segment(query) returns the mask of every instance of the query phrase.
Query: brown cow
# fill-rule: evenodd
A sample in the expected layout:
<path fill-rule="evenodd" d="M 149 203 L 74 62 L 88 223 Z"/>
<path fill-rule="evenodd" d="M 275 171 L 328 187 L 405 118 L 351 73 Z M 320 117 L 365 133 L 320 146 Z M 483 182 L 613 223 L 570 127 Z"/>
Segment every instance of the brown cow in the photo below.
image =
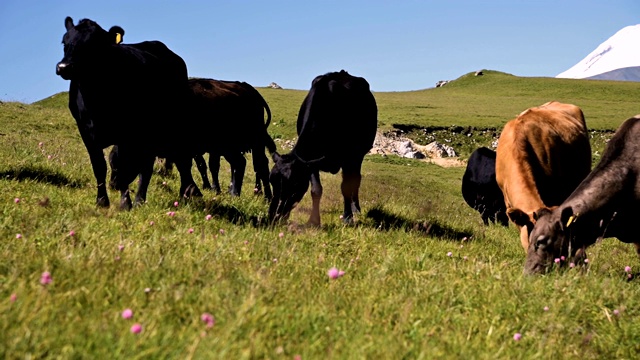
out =
<path fill-rule="evenodd" d="M 578 106 L 553 101 L 540 106 L 528 109 L 506 124 L 499 139 L 496 158 L 496 180 L 504 195 L 508 218 L 519 228 L 522 246 L 527 251 L 529 243 L 529 236 L 537 219 L 536 213 L 543 209 L 550 209 L 562 203 L 588 174 L 591 166 L 591 150 L 584 115 Z"/>

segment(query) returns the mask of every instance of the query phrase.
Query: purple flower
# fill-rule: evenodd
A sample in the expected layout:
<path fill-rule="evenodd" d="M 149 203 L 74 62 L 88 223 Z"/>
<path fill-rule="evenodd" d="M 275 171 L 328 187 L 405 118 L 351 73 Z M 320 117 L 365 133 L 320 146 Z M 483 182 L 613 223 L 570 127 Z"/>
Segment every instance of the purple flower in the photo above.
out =
<path fill-rule="evenodd" d="M 280 232 L 278 236 L 280 237 L 278 238 L 280 238 L 284 237 L 284 233 L 282 232 Z"/>
<path fill-rule="evenodd" d="M 521 339 L 522 335 L 519 333 L 515 333 L 513 337 L 513 338 L 515 341 L 519 341 Z"/>
<path fill-rule="evenodd" d="M 215 320 L 212 314 L 208 313 L 203 313 L 201 316 L 201 320 L 205 323 L 207 328 L 210 328 L 214 326 L 215 322 Z"/>
<path fill-rule="evenodd" d="M 570 268 L 574 268 L 575 267 L 575 263 L 571 262 L 569 265 Z"/>
<path fill-rule="evenodd" d="M 43 272 L 40 279 L 40 283 L 43 285 L 47 285 L 51 283 L 52 282 L 52 278 L 50 273 L 48 272 Z"/>
<path fill-rule="evenodd" d="M 548 311 L 549 309 L 548 305 L 547 307 L 546 305 L 543 309 L 544 311 Z"/>
<path fill-rule="evenodd" d="M 194 232 L 194 229 L 193 228 L 189 228 L 188 231 L 189 235 L 190 234 Z"/>
<path fill-rule="evenodd" d="M 123 319 L 128 319 L 132 318 L 133 314 L 133 311 L 130 309 L 128 308 L 124 310 L 121 315 Z"/>
<path fill-rule="evenodd" d="M 133 325 L 132 325 L 130 329 L 131 333 L 135 334 L 139 334 L 142 330 L 142 325 L 138 323 L 137 323 Z"/>
<path fill-rule="evenodd" d="M 178 207 L 179 206 L 179 202 L 177 201 L 175 201 L 173 205 L 175 206 L 173 207 Z"/>
<path fill-rule="evenodd" d="M 626 265 L 625 270 L 626 273 L 630 273 L 632 270 L 633 269 L 629 266 L 627 266 Z"/>
<path fill-rule="evenodd" d="M 618 309 L 614 309 L 613 312 L 614 315 L 619 316 L 620 313 Z"/>
<path fill-rule="evenodd" d="M 10 296 L 10 300 L 11 302 L 15 302 L 17 299 L 17 294 L 13 293 Z"/>
<path fill-rule="evenodd" d="M 561 258 L 555 258 L 554 261 L 556 264 L 559 264 L 561 260 L 559 259 Z"/>
<path fill-rule="evenodd" d="M 205 220 L 209 221 L 210 219 L 211 221 L 212 215 L 209 214 L 205 216 Z"/>
<path fill-rule="evenodd" d="M 69 236 L 72 237 L 76 235 L 75 231 L 71 230 L 69 233 Z"/>
<path fill-rule="evenodd" d="M 175 212 L 174 211 L 170 211 L 166 213 L 168 214 L 167 215 L 171 217 L 175 216 Z"/>
<path fill-rule="evenodd" d="M 453 256 L 452 255 L 452 252 L 448 252 L 447 255 L 449 257 Z"/>
<path fill-rule="evenodd" d="M 221 235 L 225 234 L 225 230 L 224 229 L 220 229 L 219 232 Z"/>
<path fill-rule="evenodd" d="M 21 199 L 16 197 L 14 200 L 14 201 L 16 204 L 20 203 L 21 200 L 19 200 Z"/>
<path fill-rule="evenodd" d="M 330 279 L 336 279 L 340 276 L 339 271 L 337 268 L 333 267 L 328 270 L 327 275 L 328 275 Z"/>
<path fill-rule="evenodd" d="M 16 239 L 21 239 L 22 238 L 22 234 L 18 233 L 17 235 L 16 233 Z"/>
<path fill-rule="evenodd" d="M 154 221 L 150 221 L 149 224 L 151 226 L 152 226 L 156 223 Z"/>
<path fill-rule="evenodd" d="M 118 244 L 118 249 L 119 251 L 123 251 L 125 247 L 124 245 L 120 244 L 119 246 Z"/>
<path fill-rule="evenodd" d="M 588 259 L 584 259 L 584 263 L 586 264 L 589 263 L 589 259 L 587 258 Z"/>

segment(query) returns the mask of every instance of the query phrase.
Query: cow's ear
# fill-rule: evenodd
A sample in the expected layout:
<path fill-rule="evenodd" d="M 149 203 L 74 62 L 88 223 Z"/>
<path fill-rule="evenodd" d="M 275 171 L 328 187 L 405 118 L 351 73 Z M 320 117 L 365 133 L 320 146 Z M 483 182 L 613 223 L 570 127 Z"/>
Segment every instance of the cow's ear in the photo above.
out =
<path fill-rule="evenodd" d="M 577 219 L 578 218 L 578 214 L 574 214 L 572 207 L 567 207 L 563 209 L 562 208 L 561 217 L 561 225 L 563 229 L 567 228 L 573 224 Z"/>
<path fill-rule="evenodd" d="M 67 16 L 65 20 L 65 26 L 66 30 L 69 30 L 74 27 L 73 20 L 71 17 Z"/>
<path fill-rule="evenodd" d="M 528 227 L 533 225 L 532 218 L 530 215 L 519 209 L 509 208 L 507 210 L 507 215 L 511 220 L 513 222 L 517 225 L 523 227 L 523 226 L 527 226 Z"/>
<path fill-rule="evenodd" d="M 544 207 L 543 207 L 534 212 L 533 215 L 534 220 L 537 221 L 543 216 L 548 215 L 550 215 L 555 207 L 550 208 Z"/>
<path fill-rule="evenodd" d="M 119 26 L 114 26 L 110 28 L 109 33 L 115 44 L 119 44 L 123 41 L 123 37 L 125 33 L 123 29 Z"/>

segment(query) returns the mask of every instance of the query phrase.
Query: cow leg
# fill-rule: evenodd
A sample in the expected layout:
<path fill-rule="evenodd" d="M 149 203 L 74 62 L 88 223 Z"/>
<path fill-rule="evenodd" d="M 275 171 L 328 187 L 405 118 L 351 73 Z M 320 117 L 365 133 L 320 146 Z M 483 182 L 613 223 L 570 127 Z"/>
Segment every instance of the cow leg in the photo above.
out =
<path fill-rule="evenodd" d="M 166 158 L 161 168 L 160 169 L 159 173 L 161 176 L 165 176 L 165 177 L 170 175 L 172 171 L 173 167 L 173 161 L 169 160 L 171 159 Z"/>
<path fill-rule="evenodd" d="M 103 150 L 101 148 L 93 147 L 91 149 L 87 147 L 92 167 L 96 181 L 97 185 L 97 190 L 96 205 L 99 207 L 109 207 L 110 205 L 106 185 L 107 168 L 107 164 L 105 159 Z"/>
<path fill-rule="evenodd" d="M 180 196 L 185 198 L 196 197 L 202 197 L 202 193 L 196 185 L 191 173 L 191 170 L 193 159 L 190 157 L 183 156 L 178 158 L 174 159 L 175 163 L 180 175 L 181 183 L 180 192 Z"/>
<path fill-rule="evenodd" d="M 263 148 L 259 148 L 257 149 L 253 149 L 253 163 L 254 169 L 256 176 L 256 185 L 254 189 L 254 193 L 258 194 L 261 192 L 262 184 L 264 185 L 264 195 L 267 200 L 269 200 L 273 197 L 269 181 L 269 164 L 268 159 L 265 154 Z"/>
<path fill-rule="evenodd" d="M 153 169 L 155 158 L 156 157 L 152 156 L 147 159 L 143 160 L 141 167 L 141 171 L 139 176 L 137 193 L 136 194 L 134 205 L 137 206 L 142 205 L 146 203 L 147 192 L 151 179 L 153 173 Z"/>
<path fill-rule="evenodd" d="M 344 200 L 344 204 L 343 221 L 346 223 L 353 223 L 353 213 L 355 212 L 359 213 L 361 211 L 359 203 L 359 189 L 361 182 L 361 174 L 360 170 L 362 160 L 356 164 L 349 166 L 343 166 L 342 173 L 343 179 L 341 185 L 341 189 Z"/>
<path fill-rule="evenodd" d="M 310 216 L 308 222 L 309 225 L 318 226 L 318 228 L 321 224 L 320 213 L 320 203 L 323 192 L 323 188 L 321 184 L 319 172 L 318 170 L 312 172 L 310 179 L 311 186 L 312 208 Z"/>
<path fill-rule="evenodd" d="M 218 176 L 219 176 L 220 162 L 220 155 L 215 153 L 209 152 L 209 170 L 212 176 L 212 190 L 217 194 L 221 194 L 221 188 Z"/>
<path fill-rule="evenodd" d="M 246 165 L 246 160 L 241 152 L 232 152 L 224 155 L 226 160 L 230 163 L 231 171 L 231 176 L 230 193 L 234 196 L 240 196 Z"/>
<path fill-rule="evenodd" d="M 201 176 L 203 184 L 203 188 L 206 189 L 212 189 L 212 187 L 209 181 L 207 171 L 207 165 L 202 155 L 196 155 L 194 158 L 196 165 L 197 168 Z"/>

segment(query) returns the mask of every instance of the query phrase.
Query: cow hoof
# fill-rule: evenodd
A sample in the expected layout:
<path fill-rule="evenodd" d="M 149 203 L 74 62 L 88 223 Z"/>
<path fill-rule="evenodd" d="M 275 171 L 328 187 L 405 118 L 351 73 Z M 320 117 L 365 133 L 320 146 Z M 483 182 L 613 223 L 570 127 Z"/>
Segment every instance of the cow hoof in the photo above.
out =
<path fill-rule="evenodd" d="M 98 197 L 96 203 L 98 207 L 107 208 L 110 206 L 110 202 L 108 198 L 109 197 Z"/>
<path fill-rule="evenodd" d="M 126 199 L 122 199 L 120 203 L 120 210 L 128 211 L 132 209 L 132 203 L 130 198 L 124 198 Z"/>
<path fill-rule="evenodd" d="M 193 184 L 192 184 L 188 186 L 187 187 L 183 193 L 183 197 L 189 199 L 187 198 L 198 197 L 202 197 L 203 195 L 199 189 Z"/>

